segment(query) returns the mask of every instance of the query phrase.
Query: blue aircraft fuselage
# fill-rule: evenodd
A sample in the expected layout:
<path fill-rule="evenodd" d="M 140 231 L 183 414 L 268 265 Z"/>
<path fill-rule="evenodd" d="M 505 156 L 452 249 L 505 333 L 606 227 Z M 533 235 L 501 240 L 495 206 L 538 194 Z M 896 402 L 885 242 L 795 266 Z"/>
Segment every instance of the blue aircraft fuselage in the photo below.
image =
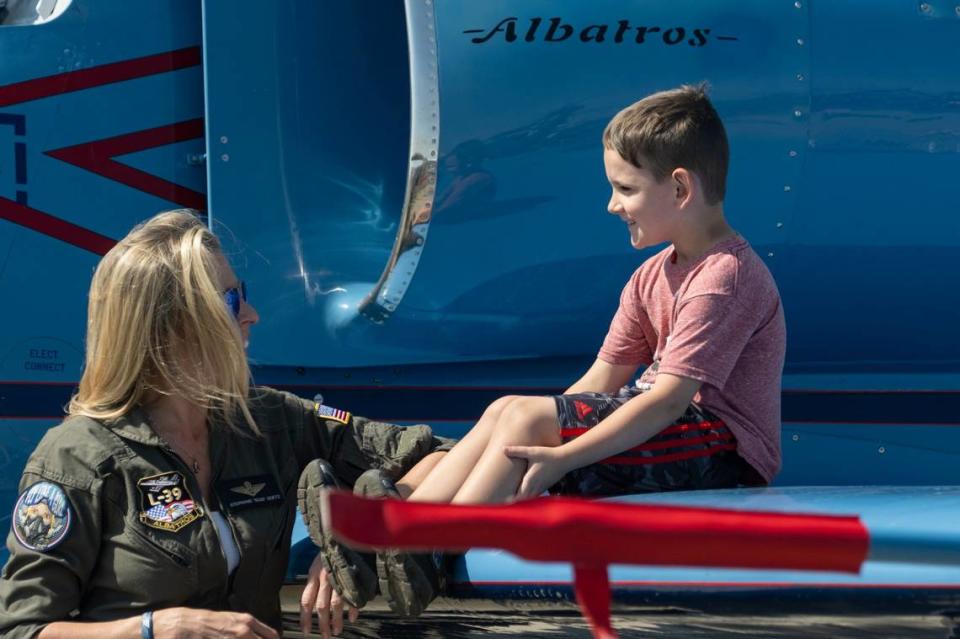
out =
<path fill-rule="evenodd" d="M 507 392 L 549 393 L 568 385 L 592 363 L 629 274 L 651 253 L 632 250 L 621 221 L 605 212 L 609 191 L 601 162 L 603 126 L 619 109 L 656 90 L 706 80 L 731 142 L 731 165 L 725 207 L 729 220 L 765 260 L 779 285 L 787 319 L 788 349 L 782 404 L 784 465 L 777 486 L 872 485 L 918 486 L 954 483 L 960 438 L 960 294 L 954 262 L 960 243 L 956 180 L 960 172 L 960 18 L 952 3 L 739 0 L 458 2 L 422 0 L 257 3 L 244 10 L 225 0 L 136 3 L 113 0 L 61 0 L 55 18 L 37 22 L 11 14 L 0 28 L 0 292 L 5 303 L 0 325 L 0 514 L 5 526 L 25 459 L 46 429 L 59 421 L 82 368 L 87 289 L 98 259 L 135 224 L 166 208 L 205 209 L 261 315 L 249 345 L 255 380 L 378 418 L 432 424 L 442 434 L 461 435 L 490 401 Z"/>

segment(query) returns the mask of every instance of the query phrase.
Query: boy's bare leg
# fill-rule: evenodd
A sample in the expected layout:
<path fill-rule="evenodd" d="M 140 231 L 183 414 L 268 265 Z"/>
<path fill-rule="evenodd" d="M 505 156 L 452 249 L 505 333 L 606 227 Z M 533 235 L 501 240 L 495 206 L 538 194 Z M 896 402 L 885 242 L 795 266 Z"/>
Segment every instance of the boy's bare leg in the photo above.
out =
<path fill-rule="evenodd" d="M 506 445 L 559 446 L 562 442 L 559 431 L 557 411 L 554 401 L 551 397 L 520 397 L 508 405 L 502 412 L 498 421 L 480 458 L 472 467 L 468 476 L 452 500 L 453 503 L 502 503 L 514 498 L 527 467 L 526 461 L 508 458 L 503 451 Z"/>
<path fill-rule="evenodd" d="M 403 499 L 408 499 L 413 492 L 419 487 L 437 465 L 448 453 L 448 451 L 437 451 L 429 454 L 425 456 L 416 464 L 401 478 L 396 482 L 395 486 Z"/>
<path fill-rule="evenodd" d="M 457 493 L 483 453 L 505 408 L 519 397 L 507 396 L 497 400 L 490 405 L 477 423 L 464 438 L 459 441 L 447 455 L 436 464 L 426 477 L 415 489 L 409 497 L 411 501 L 450 502 Z"/>

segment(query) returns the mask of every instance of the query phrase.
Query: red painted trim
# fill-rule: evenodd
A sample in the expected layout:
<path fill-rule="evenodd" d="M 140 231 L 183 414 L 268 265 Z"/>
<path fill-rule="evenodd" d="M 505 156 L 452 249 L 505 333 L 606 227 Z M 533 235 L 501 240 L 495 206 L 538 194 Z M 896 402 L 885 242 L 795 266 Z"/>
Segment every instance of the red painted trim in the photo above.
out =
<path fill-rule="evenodd" d="M 113 247 L 116 241 L 108 237 L 53 216 L 33 208 L 28 207 L 6 198 L 0 197 L 0 219 L 4 219 L 27 228 L 94 253 L 98 255 L 103 255 Z"/>
<path fill-rule="evenodd" d="M 4 107 L 62 94 L 195 66 L 201 64 L 201 47 L 190 47 L 182 49 L 58 74 L 0 86 L 0 107 Z"/>
<path fill-rule="evenodd" d="M 204 133 L 204 119 L 199 118 L 186 121 L 49 151 L 47 155 L 131 187 L 183 206 L 202 210 L 206 208 L 206 195 L 119 162 L 115 161 L 113 157 L 202 137 Z"/>
<path fill-rule="evenodd" d="M 569 498 L 540 498 L 503 505 L 455 505 L 392 500 L 365 499 L 344 491 L 332 491 L 324 495 L 323 515 L 340 538 L 366 549 L 384 548 L 461 550 L 467 548 L 500 548 L 528 560 L 569 562 L 583 565 L 634 564 L 842 571 L 858 573 L 869 552 L 869 534 L 858 517 L 621 503 Z"/>
<path fill-rule="evenodd" d="M 667 454 L 648 457 L 635 456 L 624 456 L 618 455 L 603 460 L 599 463 L 603 464 L 624 465 L 652 465 L 666 463 L 710 456 L 727 451 L 734 451 L 738 448 L 736 444 L 722 444 L 724 445 L 711 446 L 705 449 Z"/>
<path fill-rule="evenodd" d="M 617 639 L 618 636 L 612 627 L 610 615 L 610 587 L 607 566 L 603 565 L 592 565 L 574 564 L 575 586 L 575 596 L 583 614 L 591 628 L 591 633 L 594 639 Z"/>

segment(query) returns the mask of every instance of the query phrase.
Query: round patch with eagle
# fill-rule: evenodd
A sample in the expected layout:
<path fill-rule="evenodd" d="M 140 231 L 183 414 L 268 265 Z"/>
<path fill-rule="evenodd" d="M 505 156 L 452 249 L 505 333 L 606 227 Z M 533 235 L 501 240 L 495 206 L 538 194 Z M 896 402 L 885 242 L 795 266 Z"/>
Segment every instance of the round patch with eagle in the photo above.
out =
<path fill-rule="evenodd" d="M 12 527 L 15 535 L 20 544 L 33 551 L 45 552 L 53 548 L 65 539 L 70 529 L 72 519 L 70 505 L 66 495 L 61 487 L 51 482 L 42 481 L 32 485 L 21 494 L 14 509 Z"/>

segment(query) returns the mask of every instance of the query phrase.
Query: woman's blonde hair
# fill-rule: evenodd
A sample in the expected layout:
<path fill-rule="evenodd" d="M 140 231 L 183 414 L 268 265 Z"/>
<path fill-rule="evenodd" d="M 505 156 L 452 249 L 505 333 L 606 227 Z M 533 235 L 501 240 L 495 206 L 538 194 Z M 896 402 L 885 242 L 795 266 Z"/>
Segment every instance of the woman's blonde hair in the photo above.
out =
<path fill-rule="evenodd" d="M 89 297 L 85 365 L 79 388 L 69 404 L 69 413 L 104 420 L 119 418 L 141 403 L 148 392 L 179 396 L 211 411 L 215 420 L 233 426 L 241 417 L 255 433 L 260 434 L 247 407 L 250 373 L 238 323 L 228 309 L 216 275 L 222 247 L 194 210 L 182 209 L 159 214 L 135 228 L 103 257 L 93 277 Z"/>

